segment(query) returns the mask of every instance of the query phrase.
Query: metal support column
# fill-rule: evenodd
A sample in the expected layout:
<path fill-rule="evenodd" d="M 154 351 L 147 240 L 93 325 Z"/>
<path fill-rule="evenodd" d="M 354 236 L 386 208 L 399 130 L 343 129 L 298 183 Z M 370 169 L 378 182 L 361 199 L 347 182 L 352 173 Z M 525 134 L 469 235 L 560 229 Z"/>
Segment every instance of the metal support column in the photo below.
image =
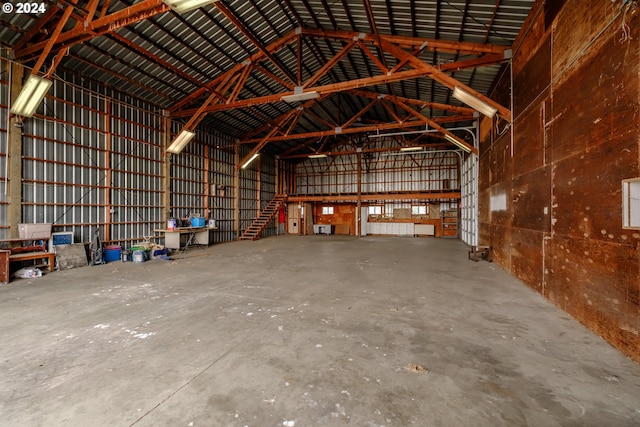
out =
<path fill-rule="evenodd" d="M 171 204 L 170 181 L 171 183 L 171 158 L 172 154 L 168 154 L 166 150 L 171 142 L 171 121 L 168 110 L 163 111 L 162 130 L 162 144 L 164 151 L 164 159 L 162 171 L 162 187 L 163 191 L 162 202 L 162 218 L 163 224 L 166 224 L 170 216 Z"/>
<path fill-rule="evenodd" d="M 17 116 L 13 116 L 10 120 L 7 138 L 7 154 L 9 157 L 9 167 L 7 171 L 8 187 L 8 195 L 7 199 L 9 204 L 7 209 L 8 217 L 8 223 L 11 227 L 9 231 L 9 238 L 19 238 L 18 224 L 22 222 L 22 122 L 21 118 Z M 16 99 L 22 88 L 22 84 L 24 73 L 24 68 L 16 63 L 10 63 L 11 68 L 10 97 L 12 101 Z"/>

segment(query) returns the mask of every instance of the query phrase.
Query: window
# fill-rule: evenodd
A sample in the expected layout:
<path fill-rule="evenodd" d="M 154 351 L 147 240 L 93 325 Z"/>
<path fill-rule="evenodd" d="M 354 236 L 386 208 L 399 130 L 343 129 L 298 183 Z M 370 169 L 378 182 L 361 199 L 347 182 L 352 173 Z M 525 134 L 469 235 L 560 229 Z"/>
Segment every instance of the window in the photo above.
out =
<path fill-rule="evenodd" d="M 622 180 L 623 210 L 623 228 L 628 229 L 640 229 L 640 178 Z"/>
<path fill-rule="evenodd" d="M 334 207 L 332 206 L 323 206 L 322 209 L 322 214 L 325 215 L 333 215 L 334 213 Z"/>
<path fill-rule="evenodd" d="M 382 206 L 378 205 L 370 205 L 369 208 L 369 215 L 382 215 Z"/>
<path fill-rule="evenodd" d="M 427 213 L 427 206 L 425 205 L 415 205 L 413 206 L 412 207 L 412 215 L 426 215 Z"/>

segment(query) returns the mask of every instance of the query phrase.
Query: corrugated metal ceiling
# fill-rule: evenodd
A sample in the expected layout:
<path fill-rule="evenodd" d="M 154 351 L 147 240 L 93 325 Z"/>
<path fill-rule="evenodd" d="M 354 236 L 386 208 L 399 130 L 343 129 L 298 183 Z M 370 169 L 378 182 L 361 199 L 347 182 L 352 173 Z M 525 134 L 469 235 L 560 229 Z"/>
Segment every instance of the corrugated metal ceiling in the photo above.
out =
<path fill-rule="evenodd" d="M 533 4 L 532 0 L 313 0 L 221 0 L 222 6 L 237 20 L 233 23 L 218 5 L 211 4 L 181 15 L 168 11 L 73 46 L 57 70 L 80 74 L 87 79 L 107 84 L 133 96 L 141 98 L 163 108 L 169 108 L 233 67 L 299 27 L 349 31 L 509 46 L 514 42 Z M 208 125 L 234 137 L 242 138 L 253 130 L 291 110 L 292 106 L 280 101 L 255 106 L 211 113 L 204 120 Z M 348 93 L 328 97 L 317 103 L 296 124 L 293 133 L 321 131 L 327 127 L 326 123 L 341 123 L 356 114 L 371 101 Z M 427 77 L 365 87 L 369 91 L 438 103 L 459 105 L 448 88 Z M 315 85 L 327 85 L 382 74 L 375 62 L 356 47 Z M 344 41 L 306 37 L 301 45 L 303 81 L 313 75 L 346 45 Z M 13 48 L 32 26 L 37 25 L 39 17 L 34 15 L 2 14 L 0 20 L 0 39 L 5 47 Z M 448 73 L 456 79 L 483 94 L 487 94 L 501 66 L 490 65 Z M 262 73 L 253 71 L 240 92 L 238 99 L 248 99 L 281 93 L 291 90 Z M 258 64 L 279 78 L 286 79 L 281 67 L 295 79 L 297 72 L 297 46 L 295 42 L 273 53 L 277 64 L 265 59 Z M 437 66 L 471 58 L 455 52 L 425 50 L 417 56 L 424 61 Z M 378 103 L 362 116 L 362 122 L 385 123 L 393 120 L 392 111 Z M 373 47 L 371 51 L 388 69 L 395 66 L 398 59 Z M 60 10 L 31 41 L 37 42 L 46 38 L 61 15 Z M 275 154 L 298 145 L 300 141 L 283 141 L 266 148 Z M 131 0 L 114 0 L 108 5 L 108 14 L 133 5 Z M 82 15 L 90 2 L 81 1 L 77 14 Z M 70 18 L 64 30 L 71 30 L 77 22 Z M 199 98 L 189 105 L 196 108 L 204 99 Z M 101 11 L 105 0 L 99 0 L 97 10 Z M 443 113 L 432 109 L 431 114 L 437 116 Z M 55 3 L 49 3 L 49 8 L 56 8 Z"/>

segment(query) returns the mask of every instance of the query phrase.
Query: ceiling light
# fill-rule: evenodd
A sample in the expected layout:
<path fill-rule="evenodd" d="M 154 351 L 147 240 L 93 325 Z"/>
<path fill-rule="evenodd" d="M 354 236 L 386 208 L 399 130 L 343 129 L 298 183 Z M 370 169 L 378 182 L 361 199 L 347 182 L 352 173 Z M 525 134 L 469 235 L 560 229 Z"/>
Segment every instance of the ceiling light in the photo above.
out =
<path fill-rule="evenodd" d="M 320 94 L 316 91 L 304 92 L 304 88 L 301 86 L 296 86 L 292 95 L 281 96 L 281 100 L 288 103 L 303 101 L 319 98 Z"/>
<path fill-rule="evenodd" d="M 453 92 L 453 96 L 460 101 L 468 105 L 486 116 L 490 117 L 494 117 L 498 110 L 475 96 L 463 90 L 456 86 Z"/>
<path fill-rule="evenodd" d="M 415 151 L 419 151 L 423 149 L 423 147 L 417 146 L 413 146 L 409 147 L 402 147 L 401 146 L 400 151 L 405 152 Z"/>
<path fill-rule="evenodd" d="M 188 143 L 192 140 L 196 133 L 191 131 L 183 130 L 176 138 L 172 143 L 166 151 L 170 153 L 176 154 L 180 153 Z"/>
<path fill-rule="evenodd" d="M 325 158 L 328 156 L 325 154 L 311 154 L 313 155 L 309 155 L 308 158 L 313 159 L 321 158 Z"/>
<path fill-rule="evenodd" d="M 444 135 L 446 140 L 450 141 L 451 142 L 455 145 L 463 150 L 468 153 L 470 153 L 471 149 L 464 144 L 451 134 L 445 133 Z"/>
<path fill-rule="evenodd" d="M 52 81 L 43 78 L 35 75 L 30 75 L 18 96 L 12 105 L 10 113 L 26 117 L 32 117 L 38 107 L 41 103 L 52 84 Z"/>
<path fill-rule="evenodd" d="M 246 169 L 259 155 L 259 153 L 254 153 L 252 157 L 241 166 L 242 169 Z"/>
<path fill-rule="evenodd" d="M 163 2 L 169 6 L 173 10 L 178 13 L 182 13 L 190 11 L 199 8 L 203 6 L 217 2 L 218 0 L 163 0 Z"/>

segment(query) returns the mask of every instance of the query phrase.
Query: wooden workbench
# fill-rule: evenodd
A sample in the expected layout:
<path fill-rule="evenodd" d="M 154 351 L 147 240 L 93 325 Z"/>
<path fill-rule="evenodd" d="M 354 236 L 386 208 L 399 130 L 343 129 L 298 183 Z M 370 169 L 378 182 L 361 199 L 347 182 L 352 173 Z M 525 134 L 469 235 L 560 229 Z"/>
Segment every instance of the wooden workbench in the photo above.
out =
<path fill-rule="evenodd" d="M 166 248 L 173 249 L 187 250 L 190 246 L 199 245 L 209 246 L 209 232 L 216 229 L 214 228 L 200 227 L 178 227 L 173 229 L 155 229 L 154 232 L 160 232 L 164 234 Z M 182 242 L 184 239 L 184 245 Z"/>

